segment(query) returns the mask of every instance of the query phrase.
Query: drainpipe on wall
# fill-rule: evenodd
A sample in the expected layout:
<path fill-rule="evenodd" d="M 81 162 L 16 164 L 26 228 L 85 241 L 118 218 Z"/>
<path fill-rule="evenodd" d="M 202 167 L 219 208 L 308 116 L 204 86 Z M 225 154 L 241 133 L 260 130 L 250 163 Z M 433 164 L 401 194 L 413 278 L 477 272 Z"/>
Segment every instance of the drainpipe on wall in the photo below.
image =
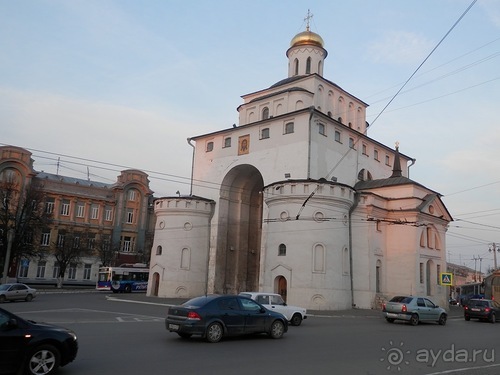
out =
<path fill-rule="evenodd" d="M 187 141 L 189 145 L 193 148 L 192 160 L 191 171 L 190 190 L 190 194 L 188 195 L 192 196 L 193 186 L 193 182 L 194 164 L 195 151 L 195 147 L 191 142 L 191 138 L 187 138 Z"/>
<path fill-rule="evenodd" d="M 414 165 L 416 163 L 416 159 L 411 159 L 411 163 L 408 167 L 408 172 L 407 170 L 408 178 L 410 178 L 410 170 L 409 172 L 410 167 Z"/>
<path fill-rule="evenodd" d="M 314 106 L 310 106 L 309 109 L 310 113 L 309 122 L 309 127 L 308 146 L 308 158 L 307 175 L 307 179 L 311 178 L 310 177 L 310 173 L 311 157 L 311 134 L 312 120 L 314 112 L 315 107 Z"/>
<path fill-rule="evenodd" d="M 353 258 L 352 253 L 353 249 L 352 242 L 352 214 L 358 205 L 359 201 L 359 193 L 355 193 L 354 201 L 349 211 L 349 262 L 350 272 L 351 294 L 351 304 L 353 308 L 356 307 L 356 306 L 354 302 L 354 296 L 353 273 Z"/>

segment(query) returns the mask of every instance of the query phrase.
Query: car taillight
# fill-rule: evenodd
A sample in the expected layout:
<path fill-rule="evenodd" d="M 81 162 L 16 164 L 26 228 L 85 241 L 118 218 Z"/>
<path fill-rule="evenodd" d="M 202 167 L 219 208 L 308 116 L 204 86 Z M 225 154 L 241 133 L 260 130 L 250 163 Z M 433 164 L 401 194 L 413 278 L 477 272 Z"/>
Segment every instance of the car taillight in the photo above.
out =
<path fill-rule="evenodd" d="M 403 312 L 407 312 L 407 306 L 404 304 L 403 303 L 401 310 Z"/>
<path fill-rule="evenodd" d="M 490 310 L 489 306 L 488 308 L 487 306 L 485 309 L 485 312 L 489 312 Z"/>
<path fill-rule="evenodd" d="M 468 310 L 468 306 L 466 306 L 468 305 L 464 306 L 464 310 Z"/>
<path fill-rule="evenodd" d="M 188 319 L 197 320 L 201 320 L 201 317 L 197 312 L 191 311 L 189 313 L 188 311 L 187 317 Z"/>

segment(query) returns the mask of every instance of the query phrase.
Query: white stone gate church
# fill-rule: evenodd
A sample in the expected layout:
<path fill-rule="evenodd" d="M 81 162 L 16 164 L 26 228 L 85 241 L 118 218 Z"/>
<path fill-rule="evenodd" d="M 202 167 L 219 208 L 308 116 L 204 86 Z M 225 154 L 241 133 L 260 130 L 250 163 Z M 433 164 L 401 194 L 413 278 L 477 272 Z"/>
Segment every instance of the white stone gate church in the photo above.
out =
<path fill-rule="evenodd" d="M 408 178 L 408 169 L 415 160 L 369 137 L 365 103 L 323 76 L 323 67 L 327 55 L 322 38 L 308 28 L 293 38 L 286 54 L 288 58 L 288 77 L 265 89 L 245 95 L 239 108 L 239 125 L 189 139 L 194 150 L 191 195 L 166 197 L 155 200 L 156 226 L 150 265 L 151 269 L 148 295 L 164 297 L 192 297 L 208 293 L 235 293 L 261 290 L 281 293 L 289 303 L 316 309 L 374 308 L 382 300 L 396 294 L 425 294 L 441 305 L 445 304 L 446 288 L 439 285 L 439 272 L 446 272 L 445 233 L 452 218 L 437 193 Z"/>

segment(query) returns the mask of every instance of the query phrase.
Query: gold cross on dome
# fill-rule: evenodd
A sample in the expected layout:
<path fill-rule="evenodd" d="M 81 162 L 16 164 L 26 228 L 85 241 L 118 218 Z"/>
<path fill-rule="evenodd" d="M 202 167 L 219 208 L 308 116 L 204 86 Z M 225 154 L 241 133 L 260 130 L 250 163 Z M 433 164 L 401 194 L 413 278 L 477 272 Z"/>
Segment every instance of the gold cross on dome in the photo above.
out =
<path fill-rule="evenodd" d="M 309 12 L 311 11 L 308 9 L 307 15 L 304 19 L 305 22 L 306 20 L 306 30 L 309 31 L 310 31 L 310 21 L 313 17 L 313 14 Z"/>

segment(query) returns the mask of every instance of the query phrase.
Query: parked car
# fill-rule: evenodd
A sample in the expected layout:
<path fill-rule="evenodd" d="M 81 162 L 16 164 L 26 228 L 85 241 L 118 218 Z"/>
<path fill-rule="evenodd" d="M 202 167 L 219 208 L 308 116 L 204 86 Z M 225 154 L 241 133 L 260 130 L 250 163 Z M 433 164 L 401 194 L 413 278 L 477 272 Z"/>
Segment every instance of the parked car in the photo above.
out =
<path fill-rule="evenodd" d="M 494 301 L 487 299 L 470 299 L 467 305 L 464 306 L 464 317 L 466 321 L 469 321 L 471 318 L 488 321 L 492 323 L 495 323 L 497 319 L 500 319 L 500 309 L 496 306 Z"/>
<path fill-rule="evenodd" d="M 280 294 L 273 293 L 257 292 L 241 292 L 240 295 L 251 298 L 270 310 L 278 312 L 285 316 L 292 326 L 299 326 L 302 322 L 302 320 L 307 319 L 306 308 L 289 305 L 287 305 Z"/>
<path fill-rule="evenodd" d="M 194 335 L 198 335 L 213 343 L 219 342 L 224 336 L 230 336 L 259 333 L 265 333 L 275 339 L 281 338 L 288 329 L 287 319 L 280 313 L 270 311 L 250 298 L 234 295 L 209 295 L 194 298 L 178 306 L 170 307 L 165 321 L 166 329 L 177 334 L 183 338 L 188 338 Z"/>
<path fill-rule="evenodd" d="M 6 310 L 0 308 L 0 373 L 5 374 L 9 373 L 37 375 L 53 375 L 59 367 L 65 366 L 75 359 L 78 351 L 78 344 L 76 334 L 68 329 L 56 326 L 24 319 Z"/>
<path fill-rule="evenodd" d="M 36 290 L 24 284 L 20 283 L 9 283 L 0 285 L 0 303 L 7 301 L 24 300 L 29 302 L 36 297 Z"/>
<path fill-rule="evenodd" d="M 418 325 L 419 321 L 436 322 L 442 325 L 446 325 L 447 315 L 446 310 L 436 305 L 430 300 L 424 297 L 412 296 L 395 296 L 388 302 L 383 305 L 383 314 L 386 320 L 390 323 L 392 323 L 396 320 L 403 320 L 408 322 L 413 325 Z"/>

